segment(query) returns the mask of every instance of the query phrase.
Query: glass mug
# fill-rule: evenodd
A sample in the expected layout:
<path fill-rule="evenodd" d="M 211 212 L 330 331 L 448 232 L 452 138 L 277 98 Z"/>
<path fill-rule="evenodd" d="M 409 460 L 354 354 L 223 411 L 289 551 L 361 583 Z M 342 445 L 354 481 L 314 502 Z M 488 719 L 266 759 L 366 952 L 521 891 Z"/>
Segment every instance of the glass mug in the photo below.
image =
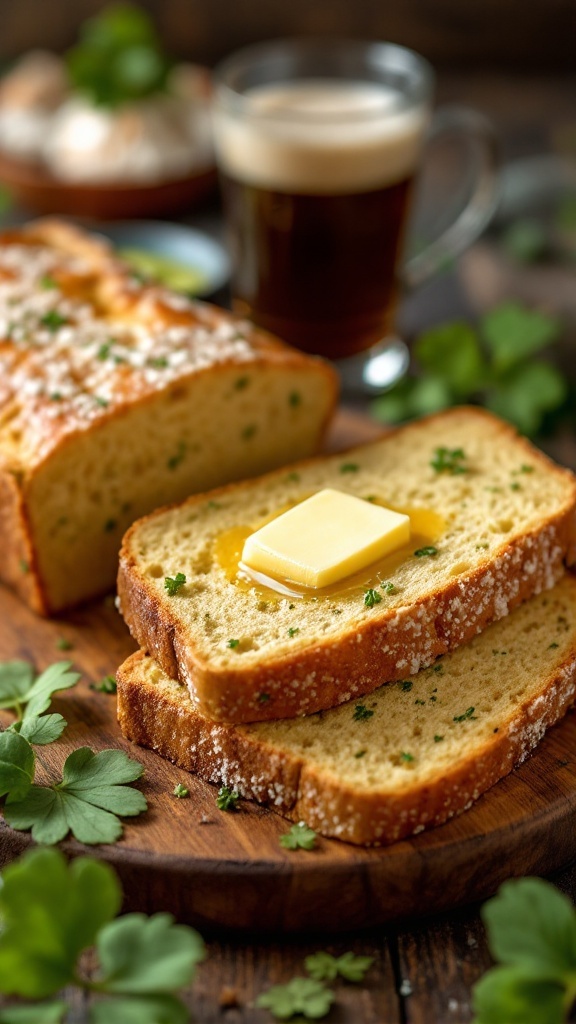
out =
<path fill-rule="evenodd" d="M 406 48 L 384 43 L 294 41 L 256 45 L 231 56 L 216 69 L 213 115 L 214 136 L 233 257 L 233 309 L 304 351 L 339 359 L 363 352 L 392 334 L 400 283 L 420 284 L 475 239 L 490 218 L 496 203 L 497 162 L 494 132 L 484 117 L 464 108 L 446 108 L 430 120 L 434 72 L 426 61 Z M 470 150 L 474 182 L 467 202 L 441 236 L 407 262 L 403 262 L 403 242 L 415 177 L 420 169 L 424 145 L 431 135 L 463 133 Z"/>

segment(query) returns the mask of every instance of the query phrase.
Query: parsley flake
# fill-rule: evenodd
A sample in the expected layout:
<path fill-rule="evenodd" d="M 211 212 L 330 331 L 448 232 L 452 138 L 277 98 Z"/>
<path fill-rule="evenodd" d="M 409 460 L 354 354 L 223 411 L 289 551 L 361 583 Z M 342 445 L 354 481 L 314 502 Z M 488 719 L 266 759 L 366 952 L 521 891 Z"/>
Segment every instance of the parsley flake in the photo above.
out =
<path fill-rule="evenodd" d="M 231 649 L 233 649 L 237 648 L 240 644 L 240 640 L 238 639 L 229 639 L 227 642 L 227 647 Z"/>
<path fill-rule="evenodd" d="M 435 557 L 438 553 L 438 549 L 433 546 L 426 546 L 421 548 L 414 551 L 414 557 Z"/>
<path fill-rule="evenodd" d="M 292 638 L 298 634 L 300 630 L 299 627 L 289 627 L 288 631 L 287 631 L 289 638 Z"/>
<path fill-rule="evenodd" d="M 227 787 L 221 787 L 218 792 L 216 802 L 216 806 L 223 811 L 236 811 L 240 796 L 239 792 L 234 791 Z"/>
<path fill-rule="evenodd" d="M 180 799 L 187 798 L 189 795 L 189 789 L 181 783 L 175 785 L 173 791 L 173 795 Z"/>
<path fill-rule="evenodd" d="M 364 605 L 368 608 L 373 608 L 374 606 L 382 601 L 382 596 L 376 589 L 370 588 L 365 591 L 364 596 Z"/>
<path fill-rule="evenodd" d="M 315 848 L 317 836 L 315 831 L 310 828 L 303 822 L 299 822 L 292 825 L 288 833 L 281 835 L 279 838 L 280 845 L 284 848 L 291 850 L 300 849 L 311 850 Z"/>
<path fill-rule="evenodd" d="M 401 752 L 400 757 L 401 761 L 408 763 L 414 762 L 415 761 L 415 757 L 411 753 L 405 752 Z"/>
<path fill-rule="evenodd" d="M 468 472 L 468 467 L 463 464 L 466 458 L 465 451 L 461 448 L 450 449 L 445 447 L 439 447 L 434 450 L 434 456 L 429 465 L 438 473 L 447 472 L 454 476 Z"/>
<path fill-rule="evenodd" d="M 169 596 L 175 596 L 181 588 L 187 581 L 187 576 L 179 571 L 174 578 L 166 577 L 164 581 L 164 587 Z"/>
<path fill-rule="evenodd" d="M 374 715 L 374 711 L 369 709 L 364 705 L 360 704 L 356 704 L 353 716 L 353 720 L 358 721 L 366 720 L 370 718 Z"/>
<path fill-rule="evenodd" d="M 117 693 L 117 685 L 116 678 L 112 675 L 106 675 L 98 684 L 91 684 L 90 688 L 95 691 L 113 695 Z"/>
<path fill-rule="evenodd" d="M 67 323 L 67 318 L 54 309 L 47 312 L 47 313 L 40 317 L 40 321 L 41 325 L 47 328 L 50 332 L 54 332 Z"/>
<path fill-rule="evenodd" d="M 474 715 L 475 707 L 471 706 L 461 715 L 453 717 L 453 721 L 457 723 L 461 723 L 467 720 L 476 720 L 477 716 Z"/>
<path fill-rule="evenodd" d="M 392 582 L 388 581 L 389 582 L 382 582 L 380 585 L 381 589 L 387 594 L 391 594 L 395 593 L 397 588 Z"/>
<path fill-rule="evenodd" d="M 405 692 L 410 692 L 413 687 L 413 680 L 400 680 L 397 685 Z"/>
<path fill-rule="evenodd" d="M 434 737 L 434 742 L 437 743 L 438 743 L 444 740 L 444 736 L 435 734 Z"/>

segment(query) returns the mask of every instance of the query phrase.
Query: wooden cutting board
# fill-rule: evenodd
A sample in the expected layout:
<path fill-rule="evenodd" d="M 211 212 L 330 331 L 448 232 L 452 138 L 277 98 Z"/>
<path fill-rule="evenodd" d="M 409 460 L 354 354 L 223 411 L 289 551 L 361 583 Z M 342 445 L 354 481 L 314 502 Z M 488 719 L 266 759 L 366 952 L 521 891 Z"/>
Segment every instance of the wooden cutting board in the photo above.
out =
<path fill-rule="evenodd" d="M 571 715 L 548 733 L 533 757 L 479 800 L 471 810 L 446 825 L 384 849 L 365 850 L 333 840 L 319 839 L 317 850 L 291 852 L 280 848 L 278 837 L 287 830 L 287 822 L 273 812 L 244 801 L 236 814 L 219 812 L 215 806 L 216 788 L 188 775 L 152 753 L 122 740 L 116 721 L 115 698 L 90 689 L 90 684 L 113 672 L 135 646 L 109 598 L 55 621 L 38 619 L 9 592 L 0 588 L 0 659 L 28 658 L 40 668 L 68 656 L 82 673 L 81 684 L 52 704 L 70 723 L 61 742 L 37 749 L 41 781 L 55 778 L 71 748 L 121 746 L 146 766 L 141 786 L 149 802 L 149 812 L 125 826 L 124 839 L 116 845 L 88 849 L 71 840 L 62 845 L 69 855 L 90 852 L 114 865 L 123 881 L 127 908 L 149 912 L 164 910 L 205 929 L 211 926 L 256 930 L 311 931 L 359 928 L 444 909 L 491 895 L 503 880 L 512 875 L 550 873 L 576 856 L 576 715 Z M 373 437 L 378 428 L 361 418 L 341 412 L 330 439 L 330 447 L 337 448 Z M 29 835 L 12 831 L 0 822 L 0 867 L 31 845 Z M 190 799 L 179 800 L 171 794 L 178 781 L 190 788 Z M 63 655 L 56 645 L 62 636 L 74 644 L 70 654 Z"/>

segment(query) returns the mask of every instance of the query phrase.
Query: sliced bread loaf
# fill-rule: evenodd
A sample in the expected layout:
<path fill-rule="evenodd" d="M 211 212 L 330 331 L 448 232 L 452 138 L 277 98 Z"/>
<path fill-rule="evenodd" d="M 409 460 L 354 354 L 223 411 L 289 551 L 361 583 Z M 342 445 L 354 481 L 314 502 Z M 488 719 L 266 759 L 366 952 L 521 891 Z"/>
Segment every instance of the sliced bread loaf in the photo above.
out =
<path fill-rule="evenodd" d="M 339 456 L 323 457 L 162 510 L 135 524 L 123 540 L 118 585 L 122 613 L 140 647 L 152 654 L 166 674 L 187 684 L 198 711 L 215 720 L 235 722 L 291 717 L 330 707 L 377 688 L 383 681 L 402 678 L 463 643 L 531 595 L 553 586 L 574 557 L 576 485 L 573 475 L 555 465 L 501 421 L 477 409 L 458 409 L 412 424 L 379 441 Z M 409 547 L 327 591 L 282 594 L 246 581 L 237 569 L 244 538 L 269 518 L 326 486 L 408 511 L 414 531 Z"/>
<path fill-rule="evenodd" d="M 297 821 L 302 820 L 322 834 L 361 844 L 386 844 L 441 823 L 466 809 L 486 790 L 520 763 L 573 702 L 576 691 L 576 580 L 568 576 L 551 591 L 533 598 L 469 643 L 428 668 L 393 685 L 382 686 L 361 702 L 354 701 L 305 718 L 233 726 L 214 723 L 198 714 L 185 687 L 167 676 L 153 659 L 140 652 L 130 657 L 117 672 L 119 719 L 123 734 L 211 782 L 227 785 Z"/>
<path fill-rule="evenodd" d="M 11 585 L 40 613 L 55 612 L 113 587 L 122 533 L 136 518 L 158 506 L 229 481 L 258 473 L 318 450 L 336 398 L 335 374 L 328 365 L 303 355 L 219 309 L 137 281 L 104 242 L 53 219 L 0 233 L 0 578 Z"/>

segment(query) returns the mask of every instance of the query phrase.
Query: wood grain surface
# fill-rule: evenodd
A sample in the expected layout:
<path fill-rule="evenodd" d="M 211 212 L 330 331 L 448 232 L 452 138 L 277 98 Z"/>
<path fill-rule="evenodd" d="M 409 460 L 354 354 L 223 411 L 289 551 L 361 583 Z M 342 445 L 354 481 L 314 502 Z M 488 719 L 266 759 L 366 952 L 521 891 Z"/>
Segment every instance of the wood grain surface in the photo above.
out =
<path fill-rule="evenodd" d="M 70 723 L 61 741 L 37 750 L 40 780 L 55 779 L 69 750 L 85 744 L 95 749 L 119 745 L 146 766 L 141 786 L 149 802 L 149 812 L 126 825 L 123 841 L 94 851 L 116 867 L 123 883 L 127 908 L 151 912 L 162 909 L 203 928 L 217 926 L 261 932 L 342 931 L 429 913 L 488 896 L 508 875 L 552 872 L 576 856 L 576 834 L 572 826 L 576 809 L 576 770 L 572 760 L 576 742 L 576 716 L 569 716 L 551 731 L 530 760 L 478 801 L 470 811 L 442 827 L 384 849 L 368 850 L 321 838 L 315 851 L 288 852 L 279 845 L 279 836 L 289 828 L 284 818 L 246 801 L 236 813 L 222 813 L 215 806 L 216 789 L 156 756 L 123 740 L 116 723 L 115 698 L 89 688 L 115 669 L 135 646 L 110 597 L 58 620 L 39 620 L 8 591 L 0 591 L 0 659 L 27 658 L 40 668 L 68 656 L 83 675 L 77 688 L 56 698 L 53 705 Z M 329 442 L 333 448 L 367 438 L 377 429 L 366 421 L 342 413 Z M 11 831 L 3 823 L 0 832 L 0 865 L 4 864 L 30 845 L 29 835 Z M 190 788 L 190 799 L 177 800 L 171 792 L 179 781 Z M 86 851 L 76 841 L 67 841 L 63 848 L 73 856 Z M 73 644 L 69 656 L 57 650 L 61 637 Z"/>

